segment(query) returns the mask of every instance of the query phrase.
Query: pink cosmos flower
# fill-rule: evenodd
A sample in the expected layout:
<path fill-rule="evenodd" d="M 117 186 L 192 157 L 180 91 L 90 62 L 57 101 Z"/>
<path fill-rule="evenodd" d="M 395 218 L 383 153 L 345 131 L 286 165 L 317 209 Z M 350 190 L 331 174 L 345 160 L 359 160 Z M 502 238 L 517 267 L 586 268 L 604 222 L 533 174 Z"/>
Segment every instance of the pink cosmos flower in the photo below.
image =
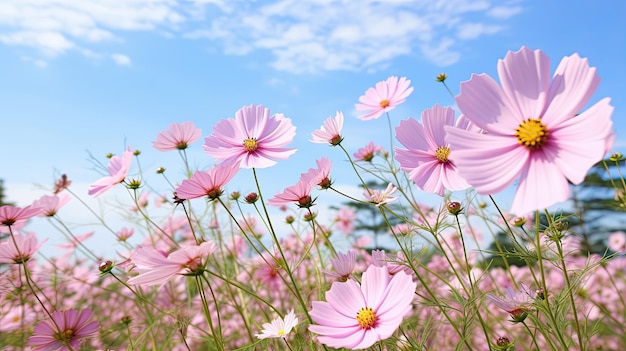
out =
<path fill-rule="evenodd" d="M 123 242 L 130 238 L 134 233 L 134 229 L 132 228 L 124 227 L 114 234 L 116 236 L 118 241 Z"/>
<path fill-rule="evenodd" d="M 122 182 L 128 174 L 132 160 L 133 154 L 129 149 L 123 153 L 122 156 L 112 156 L 109 162 L 108 167 L 109 176 L 105 176 L 94 183 L 90 185 L 88 192 L 89 195 L 96 197 L 100 195 L 116 185 Z"/>
<path fill-rule="evenodd" d="M 587 61 L 576 54 L 563 58 L 550 82 L 550 60 L 543 52 L 524 47 L 517 52 L 509 54 L 497 63 L 501 86 L 487 74 L 475 75 L 468 81 L 461 84 L 461 91 L 456 100 L 459 108 L 466 117 L 487 133 L 480 134 L 446 126 L 446 140 L 455 154 L 454 159 L 462 177 L 481 194 L 492 194 L 503 190 L 518 180 L 518 184 L 511 211 L 519 215 L 569 199 L 570 192 L 568 181 L 577 184 L 581 183 L 590 167 L 602 159 L 608 148 L 607 141 L 613 139 L 611 115 L 613 110 L 608 98 L 603 99 L 583 112 L 577 114 L 588 102 L 599 83 L 595 68 L 590 68 Z"/>
<path fill-rule="evenodd" d="M 160 151 L 183 150 L 193 143 L 200 139 L 202 133 L 201 129 L 197 128 L 193 122 L 183 122 L 181 123 L 173 123 L 169 125 L 168 129 L 163 131 L 157 136 L 157 140 L 153 142 L 153 147 Z"/>
<path fill-rule="evenodd" d="M 194 273 L 205 264 L 205 259 L 217 249 L 213 242 L 204 242 L 197 246 L 184 246 L 166 256 L 159 251 L 149 247 L 138 247 L 130 259 L 139 272 L 139 275 L 132 277 L 128 280 L 129 284 L 145 285 L 147 286 L 163 284 L 176 275 L 184 275 Z"/>
<path fill-rule="evenodd" d="M 416 184 L 425 191 L 443 196 L 446 190 L 453 191 L 466 189 L 470 186 L 458 173 L 454 160 L 454 153 L 444 139 L 445 135 L 444 126 L 455 127 L 455 114 L 453 108 L 436 105 L 432 108 L 424 110 L 421 115 L 423 125 L 411 118 L 400 122 L 400 124 L 396 129 L 396 137 L 406 149 L 395 147 L 395 159 L 399 162 L 401 167 Z"/>
<path fill-rule="evenodd" d="M 398 199 L 399 198 L 390 196 L 395 193 L 398 189 L 390 182 L 385 190 L 370 189 L 363 192 L 364 197 L 369 201 L 375 204 L 376 207 L 380 207 L 382 205 L 388 204 Z"/>
<path fill-rule="evenodd" d="M 272 166 L 277 163 L 274 159 L 285 160 L 297 150 L 283 147 L 288 144 L 294 139 L 296 129 L 292 124 L 290 119 L 281 114 L 277 114 L 269 118 L 270 110 L 262 105 L 251 105 L 243 107 L 236 112 L 235 119 L 223 119 L 214 126 L 212 134 L 206 137 L 203 147 L 206 153 L 210 156 L 225 163 L 239 165 L 243 168 L 264 168 Z"/>
<path fill-rule="evenodd" d="M 93 314 L 90 309 L 86 309 L 79 312 L 78 310 L 56 311 L 52 313 L 52 320 L 44 320 L 38 323 L 33 330 L 33 334 L 28 341 L 28 345 L 33 347 L 33 350 L 59 350 L 64 351 L 69 350 L 68 345 L 74 350 L 78 350 L 83 341 L 97 333 L 100 324 L 96 321 L 91 321 Z"/>
<path fill-rule="evenodd" d="M 375 145 L 372 141 L 365 146 L 366 147 L 361 148 L 355 153 L 352 155 L 358 160 L 369 162 L 371 162 L 371 161 L 375 155 L 377 153 L 381 152 L 383 150 L 381 146 Z"/>
<path fill-rule="evenodd" d="M 520 283 L 520 291 L 508 286 L 505 291 L 505 296 L 496 296 L 491 294 L 487 294 L 486 297 L 499 308 L 509 313 L 511 315 L 513 322 L 522 322 L 526 317 L 528 313 L 532 310 L 534 301 L 537 297 L 535 292 L 531 290 L 528 286 L 523 283 Z"/>
<path fill-rule="evenodd" d="M 239 169 L 239 166 L 234 164 L 220 164 L 207 171 L 196 171 L 190 179 L 183 180 L 181 185 L 176 190 L 176 196 L 181 199 L 192 199 L 206 196 L 210 200 L 218 199 L 223 193 L 223 187 L 235 176 Z"/>
<path fill-rule="evenodd" d="M 18 223 L 22 223 L 31 218 L 41 213 L 42 209 L 31 205 L 22 208 L 15 206 L 5 205 L 0 207 L 0 225 L 7 226 L 12 226 Z"/>
<path fill-rule="evenodd" d="M 60 195 L 45 195 L 38 199 L 33 202 L 33 207 L 39 207 L 42 211 L 38 216 L 45 216 L 50 217 L 55 215 L 59 209 L 69 202 L 71 198 L 70 196 L 66 194 Z"/>
<path fill-rule="evenodd" d="M 399 79 L 395 76 L 391 76 L 385 81 L 378 82 L 374 88 L 369 88 L 364 95 L 359 98 L 360 104 L 355 104 L 356 111 L 370 111 L 359 117 L 362 120 L 369 120 L 378 118 L 385 112 L 392 110 L 398 105 L 404 102 L 408 96 L 412 93 L 414 87 L 409 87 L 411 81 L 403 77 Z"/>
<path fill-rule="evenodd" d="M 55 189 L 53 193 L 55 195 L 59 193 L 70 186 L 72 182 L 68 179 L 66 174 L 62 174 L 60 179 L 55 182 Z"/>
<path fill-rule="evenodd" d="M 31 233 L 26 235 L 16 234 L 9 238 L 0 242 L 0 263 L 9 263 L 22 264 L 28 261 L 47 240 L 47 239 L 39 244 L 35 234 Z"/>
<path fill-rule="evenodd" d="M 330 271 L 322 270 L 326 275 L 337 278 L 338 280 L 345 281 L 350 277 L 356 266 L 356 252 L 351 249 L 348 253 L 338 252 L 336 258 L 331 258 L 330 262 L 334 269 L 334 271 Z"/>
<path fill-rule="evenodd" d="M 29 307 L 19 304 L 12 306 L 6 303 L 7 310 L 0 309 L 0 332 L 8 332 L 26 327 L 30 328 L 30 326 L 36 319 L 37 314 Z"/>
<path fill-rule="evenodd" d="M 298 319 L 295 315 L 293 308 L 284 318 L 278 318 L 274 319 L 271 323 L 263 323 L 263 329 L 261 334 L 256 334 L 257 338 L 261 339 L 270 338 L 285 338 L 298 323 Z"/>
<path fill-rule="evenodd" d="M 295 203 L 301 208 L 309 208 L 314 205 L 315 199 L 312 199 L 311 194 L 312 188 L 315 185 L 304 179 L 300 179 L 295 185 L 288 187 L 281 193 L 277 194 L 272 198 L 268 201 L 268 205 L 273 206 L 279 206 L 291 203 Z"/>
<path fill-rule="evenodd" d="M 300 179 L 310 183 L 312 185 L 318 185 L 322 189 L 327 189 L 333 184 L 330 178 L 330 174 L 332 167 L 332 163 L 327 157 L 323 157 L 315 162 L 318 167 L 315 169 L 311 168 L 305 173 L 301 174 Z"/>
<path fill-rule="evenodd" d="M 613 251 L 618 252 L 626 252 L 626 233 L 622 231 L 617 231 L 610 234 L 608 240 L 608 248 Z"/>
<path fill-rule="evenodd" d="M 313 132 L 311 142 L 318 143 L 328 143 L 332 146 L 339 145 L 343 139 L 341 133 L 343 125 L 344 118 L 343 113 L 338 111 L 335 117 L 329 116 L 323 124 L 320 129 Z"/>
<path fill-rule="evenodd" d="M 351 234 L 354 229 L 354 223 L 357 219 L 356 214 L 353 209 L 347 208 L 341 208 L 337 213 L 335 220 L 337 221 L 337 228 L 345 234 Z"/>
<path fill-rule="evenodd" d="M 363 349 L 372 346 L 375 342 L 389 338 L 401 324 L 405 315 L 411 310 L 411 305 L 417 284 L 413 282 L 411 277 L 403 272 L 398 272 L 395 276 L 390 276 L 386 267 L 378 267 L 370 265 L 367 270 L 363 273 L 361 286 L 351 278 L 345 282 L 334 282 L 326 295 L 326 302 L 318 301 L 312 301 L 312 309 L 309 313 L 315 324 L 309 326 L 309 330 L 317 334 L 319 342 L 335 348 Z"/>

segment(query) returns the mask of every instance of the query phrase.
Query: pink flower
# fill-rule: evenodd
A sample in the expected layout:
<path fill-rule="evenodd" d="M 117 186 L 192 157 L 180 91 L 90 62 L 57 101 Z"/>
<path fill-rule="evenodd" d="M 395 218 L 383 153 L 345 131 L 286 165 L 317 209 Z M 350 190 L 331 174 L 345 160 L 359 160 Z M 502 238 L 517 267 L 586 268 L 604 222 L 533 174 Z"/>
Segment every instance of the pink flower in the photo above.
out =
<path fill-rule="evenodd" d="M 30 328 L 30 326 L 36 319 L 36 312 L 29 307 L 19 304 L 12 306 L 6 304 L 7 309 L 6 312 L 0 309 L 0 332 L 8 332 L 26 327 Z"/>
<path fill-rule="evenodd" d="M 33 350 L 60 350 L 62 351 L 69 350 L 68 345 L 74 350 L 78 350 L 83 340 L 95 335 L 98 331 L 99 323 L 96 321 L 91 321 L 93 314 L 90 309 L 86 309 L 80 312 L 76 310 L 56 311 L 52 313 L 52 320 L 46 320 L 42 321 L 36 325 L 33 331 L 33 335 L 28 339 L 28 345 L 33 347 Z"/>
<path fill-rule="evenodd" d="M 8 238 L 0 242 L 0 263 L 9 263 L 22 264 L 28 261 L 47 240 L 47 239 L 39 244 L 35 234 L 31 233 L 25 235 L 15 234 Z"/>
<path fill-rule="evenodd" d="M 526 317 L 529 311 L 531 311 L 533 307 L 533 303 L 536 298 L 536 293 L 523 283 L 520 283 L 520 290 L 516 290 L 509 286 L 505 291 L 505 296 L 501 297 L 490 294 L 487 294 L 486 297 L 499 308 L 509 313 L 512 317 L 512 321 L 517 322 L 522 322 Z"/>
<path fill-rule="evenodd" d="M 315 162 L 319 168 L 313 169 L 314 168 L 309 169 L 306 173 L 301 174 L 300 179 L 305 181 L 313 185 L 318 185 L 322 189 L 327 189 L 333 184 L 330 178 L 330 174 L 332 167 L 332 163 L 327 157 L 323 157 Z"/>
<path fill-rule="evenodd" d="M 395 158 L 400 164 L 401 168 L 408 173 L 409 178 L 425 191 L 443 196 L 446 190 L 453 191 L 466 189 L 470 185 L 458 174 L 454 159 L 454 153 L 444 139 L 445 135 L 444 126 L 455 126 L 453 108 L 436 105 L 432 108 L 424 110 L 421 115 L 423 125 L 411 118 L 400 122 L 400 124 L 396 129 L 396 137 L 406 149 L 395 147 Z"/>
<path fill-rule="evenodd" d="M 398 189 L 390 182 L 385 190 L 368 189 L 370 190 L 364 190 L 363 194 L 367 200 L 375 204 L 376 207 L 380 207 L 382 205 L 388 204 L 398 199 L 399 198 L 390 196 L 395 193 Z"/>
<path fill-rule="evenodd" d="M 269 118 L 270 111 L 262 105 L 243 106 L 236 114 L 235 119 L 223 119 L 214 126 L 212 134 L 206 137 L 203 147 L 206 153 L 210 156 L 225 163 L 239 165 L 243 168 L 264 168 L 272 166 L 277 163 L 274 159 L 285 160 L 297 150 L 283 147 L 288 144 L 294 139 L 296 129 L 292 124 L 290 119 L 281 114 L 277 114 Z"/>
<path fill-rule="evenodd" d="M 611 116 L 613 109 L 606 97 L 582 113 L 577 114 L 587 103 L 600 82 L 595 68 L 590 68 L 587 61 L 576 54 L 562 59 L 550 83 L 550 59 L 542 52 L 524 47 L 516 53 L 510 53 L 497 64 L 502 88 L 487 74 L 475 75 L 468 81 L 461 84 L 461 91 L 456 100 L 459 108 L 466 117 L 487 133 L 479 134 L 446 126 L 446 140 L 455 154 L 454 159 L 461 175 L 481 194 L 490 194 L 502 191 L 518 180 L 518 184 L 511 211 L 519 215 L 569 199 L 570 192 L 568 181 L 577 184 L 581 183 L 590 167 L 602 159 L 608 148 L 607 142 L 613 134 Z"/>
<path fill-rule="evenodd" d="M 337 213 L 336 219 L 337 223 L 337 228 L 345 234 L 351 234 L 354 229 L 354 221 L 357 219 L 356 214 L 353 209 L 347 208 L 341 208 Z"/>
<path fill-rule="evenodd" d="M 626 233 L 622 231 L 617 231 L 612 233 L 611 233 L 608 238 L 608 248 L 613 251 L 618 252 L 622 252 L 620 253 L 626 252 Z"/>
<path fill-rule="evenodd" d="M 50 217 L 55 215 L 59 209 L 69 202 L 71 198 L 69 195 L 64 194 L 60 195 L 44 195 L 39 199 L 33 202 L 33 207 L 37 207 L 41 208 L 42 212 L 38 216 L 46 216 Z"/>
<path fill-rule="evenodd" d="M 57 245 L 56 246 L 57 248 L 72 249 L 76 248 L 81 243 L 92 237 L 95 232 L 91 231 L 92 232 L 87 232 L 83 234 L 75 236 L 74 238 L 70 238 L 69 242 L 63 244 Z"/>
<path fill-rule="evenodd" d="M 219 198 L 223 193 L 223 187 L 235 176 L 239 169 L 239 165 L 224 164 L 220 164 L 207 171 L 196 171 L 190 179 L 183 180 L 181 185 L 176 190 L 176 195 L 178 198 L 186 200 L 207 196 L 210 201 Z"/>
<path fill-rule="evenodd" d="M 356 266 L 356 252 L 351 249 L 348 253 L 338 252 L 336 258 L 331 258 L 330 261 L 335 271 L 323 271 L 326 275 L 337 278 L 342 281 L 346 281 L 350 276 L 354 270 Z"/>
<path fill-rule="evenodd" d="M 130 150 L 123 152 L 122 156 L 112 156 L 109 162 L 108 167 L 109 176 L 105 176 L 94 183 L 90 185 L 88 192 L 89 195 L 96 197 L 107 191 L 109 189 L 123 181 L 127 175 L 129 171 L 132 160 L 133 154 Z"/>
<path fill-rule="evenodd" d="M 3 205 L 5 206 L 0 206 L 0 225 L 8 226 L 12 226 L 16 224 L 22 223 L 31 218 L 41 213 L 42 209 L 38 207 L 30 206 L 30 205 L 22 208 L 8 205 Z"/>
<path fill-rule="evenodd" d="M 270 323 L 263 323 L 263 329 L 261 334 L 256 334 L 257 338 L 261 339 L 270 338 L 285 338 L 298 323 L 298 319 L 297 319 L 293 310 L 293 309 L 283 318 L 279 318 L 275 319 Z"/>
<path fill-rule="evenodd" d="M 182 150 L 186 149 L 191 144 L 197 141 L 202 135 L 201 129 L 197 128 L 193 122 L 184 122 L 180 123 L 173 123 L 169 125 L 168 129 L 163 131 L 157 136 L 157 140 L 153 142 L 153 147 L 159 151 Z"/>
<path fill-rule="evenodd" d="M 335 117 L 329 116 L 323 124 L 320 129 L 313 132 L 311 142 L 318 143 L 328 143 L 333 146 L 339 145 L 343 139 L 341 133 L 343 125 L 344 117 L 342 112 L 337 112 Z"/>
<path fill-rule="evenodd" d="M 279 206 L 291 203 L 295 203 L 301 208 L 309 208 L 314 205 L 314 200 L 311 196 L 311 192 L 314 185 L 308 181 L 301 178 L 295 185 L 288 187 L 281 193 L 277 194 L 272 198 L 268 201 L 268 205 L 273 206 Z"/>
<path fill-rule="evenodd" d="M 378 153 L 382 151 L 382 147 L 374 144 L 373 142 L 369 142 L 365 147 L 361 148 L 355 153 L 352 155 L 358 160 L 364 161 L 368 162 L 372 162 L 371 161 L 377 152 Z"/>
<path fill-rule="evenodd" d="M 389 338 L 401 324 L 405 315 L 411 310 L 411 304 L 415 292 L 416 284 L 411 277 L 402 271 L 391 277 L 386 267 L 378 267 L 370 265 L 363 275 L 361 285 L 351 279 L 344 282 L 334 282 L 331 288 L 326 294 L 326 302 L 318 301 L 312 301 L 312 309 L 309 314 L 316 324 L 309 326 L 309 330 L 317 334 L 319 342 L 335 348 L 363 349 L 372 346 L 375 342 Z"/>
<path fill-rule="evenodd" d="M 55 189 L 53 193 L 55 195 L 62 191 L 70 186 L 72 182 L 68 179 L 66 174 L 62 174 L 60 179 L 59 180 L 55 182 Z"/>
<path fill-rule="evenodd" d="M 163 284 L 176 275 L 182 275 L 193 274 L 203 267 L 205 262 L 206 258 L 216 250 L 214 242 L 204 242 L 198 246 L 184 246 L 166 256 L 159 251 L 148 247 L 138 247 L 130 259 L 139 272 L 139 275 L 132 277 L 128 280 L 128 284 L 146 285 L 146 286 Z"/>
<path fill-rule="evenodd" d="M 130 238 L 134 233 L 134 229 L 132 228 L 124 227 L 114 234 L 117 237 L 118 241 L 123 242 Z"/>
<path fill-rule="evenodd" d="M 412 93 L 414 87 L 409 87 L 411 81 L 403 77 L 399 79 L 395 76 L 391 76 L 385 81 L 378 82 L 374 88 L 369 88 L 364 95 L 359 98 L 360 104 L 355 105 L 356 111 L 371 111 L 359 117 L 362 120 L 369 120 L 378 118 L 385 112 L 392 110 L 398 105 L 404 102 L 408 96 Z"/>

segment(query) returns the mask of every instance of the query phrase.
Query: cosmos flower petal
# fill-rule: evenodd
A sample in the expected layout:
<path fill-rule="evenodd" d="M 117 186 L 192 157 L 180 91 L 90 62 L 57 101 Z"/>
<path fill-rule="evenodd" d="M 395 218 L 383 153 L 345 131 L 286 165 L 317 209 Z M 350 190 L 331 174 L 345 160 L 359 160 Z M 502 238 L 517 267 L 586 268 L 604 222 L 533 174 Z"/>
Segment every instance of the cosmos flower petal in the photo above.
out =
<path fill-rule="evenodd" d="M 515 181 L 528 158 L 529 151 L 524 147 L 520 147 L 515 138 L 494 135 L 474 133 L 459 129 L 446 127 L 447 135 L 446 140 L 455 151 L 453 161 L 456 165 L 461 176 L 481 194 L 493 194 L 504 190 Z"/>
<path fill-rule="evenodd" d="M 356 315 L 359 309 L 356 309 L 354 313 L 349 313 L 343 312 L 345 308 L 341 308 L 341 312 L 334 308 L 332 305 L 327 302 L 313 301 L 312 304 L 313 308 L 309 313 L 311 317 L 317 324 L 324 325 L 351 327 L 358 326 Z M 363 307 L 361 306 L 357 308 Z"/>
<path fill-rule="evenodd" d="M 600 80 L 594 67 L 590 67 L 586 58 L 581 58 L 577 53 L 571 56 L 563 58 L 556 70 L 554 74 L 550 88 L 548 105 L 546 110 L 543 114 L 542 120 L 549 126 L 558 124 L 572 117 L 576 114 L 585 106 L 596 90 L 599 84 Z"/>
<path fill-rule="evenodd" d="M 510 212 L 521 216 L 537 209 L 546 208 L 554 203 L 567 200 L 570 194 L 569 186 L 565 178 L 558 165 L 552 162 L 548 159 L 539 155 L 535 155 L 522 170 L 518 186 Z"/>
<path fill-rule="evenodd" d="M 445 145 L 445 131 L 443 126 L 447 125 L 454 126 L 455 124 L 454 120 L 455 116 L 454 110 L 450 107 L 443 107 L 437 104 L 435 104 L 432 108 L 424 110 L 421 116 L 425 134 L 424 136 L 430 144 L 431 147 L 435 149 L 440 146 Z"/>
<path fill-rule="evenodd" d="M 340 313 L 348 317 L 355 318 L 359 310 L 367 305 L 367 300 L 362 296 L 361 289 L 357 283 L 354 280 L 350 279 L 343 284 L 333 284 L 330 289 L 326 294 L 326 299 L 331 306 Z"/>
<path fill-rule="evenodd" d="M 365 298 L 365 305 L 369 307 L 377 309 L 386 291 L 380 288 L 389 286 L 390 276 L 386 267 L 379 267 L 373 266 L 366 271 L 362 276 L 361 289 Z"/>
<path fill-rule="evenodd" d="M 518 52 L 509 52 L 503 60 L 499 60 L 498 65 L 498 72 L 503 89 L 511 104 L 515 109 L 511 108 L 514 115 L 526 118 L 537 118 L 541 116 L 547 99 L 547 95 L 550 84 L 550 61 L 549 57 L 539 50 L 534 51 L 526 47 L 522 47 Z"/>

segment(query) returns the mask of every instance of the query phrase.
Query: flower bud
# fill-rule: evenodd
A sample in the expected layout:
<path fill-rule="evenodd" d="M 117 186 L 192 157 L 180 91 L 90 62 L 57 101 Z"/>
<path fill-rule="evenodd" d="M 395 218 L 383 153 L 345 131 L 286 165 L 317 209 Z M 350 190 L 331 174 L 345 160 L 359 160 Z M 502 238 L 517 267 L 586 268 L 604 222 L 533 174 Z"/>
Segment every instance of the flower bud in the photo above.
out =
<path fill-rule="evenodd" d="M 457 216 L 463 209 L 462 205 L 458 202 L 451 202 L 447 204 L 447 208 L 449 213 L 455 216 Z"/>
<path fill-rule="evenodd" d="M 108 260 L 101 262 L 98 267 L 99 271 L 103 274 L 109 273 L 113 268 L 114 266 L 113 262 L 109 260 Z"/>
<path fill-rule="evenodd" d="M 258 194 L 254 192 L 251 192 L 245 196 L 245 201 L 250 204 L 251 204 L 255 203 L 258 199 Z"/>
<path fill-rule="evenodd" d="M 522 217 L 515 217 L 511 222 L 511 224 L 515 227 L 522 227 L 525 223 L 526 225 L 526 218 Z"/>
<path fill-rule="evenodd" d="M 444 82 L 447 78 L 447 74 L 445 73 L 439 73 L 441 74 L 437 75 L 436 80 L 438 82 Z"/>

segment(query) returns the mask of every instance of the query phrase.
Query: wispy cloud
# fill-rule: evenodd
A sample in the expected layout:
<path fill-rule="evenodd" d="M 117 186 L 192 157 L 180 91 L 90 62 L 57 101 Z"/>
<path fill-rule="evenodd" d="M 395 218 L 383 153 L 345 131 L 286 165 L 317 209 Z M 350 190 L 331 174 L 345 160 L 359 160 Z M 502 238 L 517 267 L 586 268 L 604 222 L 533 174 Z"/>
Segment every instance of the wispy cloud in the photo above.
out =
<path fill-rule="evenodd" d="M 125 33 L 132 31 L 153 31 L 161 35 L 208 41 L 228 55 L 250 55 L 258 52 L 271 53 L 272 59 L 269 65 L 277 70 L 295 73 L 313 73 L 342 70 L 375 70 L 387 66 L 394 58 L 405 55 L 418 55 L 444 66 L 452 64 L 460 58 L 459 42 L 497 33 L 505 29 L 505 20 L 521 12 L 522 8 L 516 0 L 507 6 L 498 1 L 497 6 L 486 0 L 398 0 L 376 1 L 324 0 L 278 0 L 261 2 L 216 0 L 24 0 L 18 1 L 0 0 L 0 29 L 4 29 L 0 37 L 0 43 L 32 47 L 48 57 L 54 57 L 74 49 L 98 51 L 98 44 L 104 42 L 123 44 Z"/>
<path fill-rule="evenodd" d="M 127 56 L 123 54 L 112 54 L 111 57 L 112 60 L 118 65 L 124 66 L 132 64 L 131 63 L 131 59 Z"/>

